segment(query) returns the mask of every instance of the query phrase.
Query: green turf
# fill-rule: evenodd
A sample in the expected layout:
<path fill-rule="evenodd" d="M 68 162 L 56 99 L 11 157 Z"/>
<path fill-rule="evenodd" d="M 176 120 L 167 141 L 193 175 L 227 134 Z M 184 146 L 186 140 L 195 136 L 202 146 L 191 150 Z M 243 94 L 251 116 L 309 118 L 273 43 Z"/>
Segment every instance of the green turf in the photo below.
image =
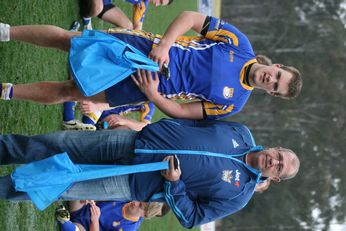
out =
<path fill-rule="evenodd" d="M 67 78 L 67 57 L 65 53 L 47 49 L 38 48 L 22 43 L 11 42 L 7 43 L 0 43 L 0 82 L 25 83 L 46 80 L 63 80 Z M 14 25 L 37 24 L 53 24 L 67 29 L 72 21 L 78 18 L 78 6 L 76 0 L 47 0 L 43 1 L 37 0 L 24 0 L 16 1 L 2 0 L 0 4 L 0 21 Z M 44 133 L 59 130 L 60 126 L 62 105 L 47 106 L 24 102 L 0 102 L 0 134 L 15 133 L 30 135 Z M 0 231 L 7 231 L 37 231 L 58 230 L 54 218 L 55 203 L 43 212 L 36 210 L 30 202 L 12 203 L 5 201 L 0 201 Z M 171 6 L 154 8 L 150 7 L 144 26 L 145 30 L 157 33 L 162 33 L 172 19 L 182 10 L 197 10 L 196 0 L 185 1 L 181 0 L 175 0 Z M 157 218 L 144 222 L 139 230 L 145 231 L 168 230 L 184 230 L 171 212 L 167 217 L 161 219 Z M 94 29 L 105 29 L 112 26 L 97 19 L 93 19 Z M 131 4 L 115 1 L 118 6 L 122 8 L 127 15 L 131 15 L 132 11 Z M 1 166 L 0 171 L 1 176 L 10 173 L 14 168 Z M 161 118 L 162 113 L 156 112 L 154 120 Z"/>

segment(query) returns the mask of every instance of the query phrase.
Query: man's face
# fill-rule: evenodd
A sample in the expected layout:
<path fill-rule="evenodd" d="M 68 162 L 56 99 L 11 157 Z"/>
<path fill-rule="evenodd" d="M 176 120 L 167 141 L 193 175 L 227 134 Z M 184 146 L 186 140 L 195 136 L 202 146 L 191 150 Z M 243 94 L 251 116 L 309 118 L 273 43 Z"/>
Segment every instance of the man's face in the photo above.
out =
<path fill-rule="evenodd" d="M 296 157 L 292 153 L 284 149 L 278 148 L 271 148 L 252 154 L 256 156 L 253 167 L 261 171 L 262 172 L 262 176 L 270 178 L 275 181 L 279 181 L 283 177 L 292 175 L 296 170 L 292 160 Z"/>
<path fill-rule="evenodd" d="M 130 201 L 129 207 L 130 213 L 134 216 L 144 217 L 145 213 L 145 209 L 148 204 L 149 203 L 144 202 L 132 201 L 131 203 Z"/>
<path fill-rule="evenodd" d="M 169 4 L 169 0 L 149 0 L 149 2 L 153 4 L 155 7 L 160 6 L 164 6 Z"/>
<path fill-rule="evenodd" d="M 286 96 L 288 92 L 289 86 L 289 84 L 292 78 L 292 73 L 289 72 L 280 68 L 281 65 L 277 64 L 274 64 L 270 66 L 265 65 L 261 65 L 258 69 L 256 69 L 252 77 L 252 81 L 254 85 L 254 87 L 265 90 L 268 94 L 272 95 L 281 96 Z"/>

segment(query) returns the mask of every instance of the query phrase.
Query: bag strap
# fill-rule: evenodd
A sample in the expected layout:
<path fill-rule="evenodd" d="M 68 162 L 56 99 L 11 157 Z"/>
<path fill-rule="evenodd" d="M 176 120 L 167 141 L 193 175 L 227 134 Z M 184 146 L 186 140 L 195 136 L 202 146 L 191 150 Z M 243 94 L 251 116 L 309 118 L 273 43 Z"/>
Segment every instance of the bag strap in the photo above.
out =
<path fill-rule="evenodd" d="M 124 57 L 131 63 L 131 67 L 135 68 L 136 69 L 144 69 L 156 72 L 157 71 L 159 71 L 159 68 L 157 63 L 146 57 L 142 54 L 138 54 L 130 51 L 126 51 L 124 54 Z M 138 64 L 138 62 L 145 63 L 143 64 Z"/>

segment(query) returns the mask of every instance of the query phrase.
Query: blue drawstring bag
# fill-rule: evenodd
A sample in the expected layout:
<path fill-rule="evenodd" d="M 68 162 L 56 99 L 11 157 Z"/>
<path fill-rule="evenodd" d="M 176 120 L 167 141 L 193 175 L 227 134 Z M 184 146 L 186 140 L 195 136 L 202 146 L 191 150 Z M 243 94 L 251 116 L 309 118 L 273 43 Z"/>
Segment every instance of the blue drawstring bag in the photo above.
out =
<path fill-rule="evenodd" d="M 69 158 L 67 153 L 63 153 L 52 156 L 46 159 L 37 161 L 18 167 L 11 175 L 12 180 L 15 187 L 16 191 L 26 192 L 31 200 L 39 210 L 43 210 L 56 200 L 76 182 L 115 176 L 144 172 L 156 171 L 166 169 L 168 169 L 168 162 L 161 162 L 132 165 L 96 165 L 74 164 Z"/>
<path fill-rule="evenodd" d="M 144 69 L 155 72 L 159 71 L 158 64 L 151 60 L 138 50 L 132 46 L 120 40 L 113 36 L 103 32 L 84 30 L 81 36 L 76 36 L 71 39 L 71 46 L 69 54 L 69 61 L 70 69 L 75 81 L 82 93 L 86 96 L 91 96 L 103 91 L 121 81 L 130 75 L 138 69 Z"/>

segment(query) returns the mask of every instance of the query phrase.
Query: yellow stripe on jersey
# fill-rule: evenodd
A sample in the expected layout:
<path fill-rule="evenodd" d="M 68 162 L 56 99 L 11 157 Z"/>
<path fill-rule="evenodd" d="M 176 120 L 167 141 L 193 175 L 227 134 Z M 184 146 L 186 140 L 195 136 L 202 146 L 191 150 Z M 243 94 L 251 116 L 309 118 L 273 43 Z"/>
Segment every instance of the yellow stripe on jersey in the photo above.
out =
<path fill-rule="evenodd" d="M 172 100 L 192 100 L 196 99 L 196 96 L 198 95 L 191 94 L 187 94 L 183 92 L 178 93 L 180 94 L 164 94 L 160 93 L 166 98 L 168 98 Z"/>
<path fill-rule="evenodd" d="M 200 45 L 196 43 L 192 43 L 192 41 L 196 42 L 201 41 L 205 38 L 201 36 L 180 36 L 176 39 L 175 43 L 180 44 L 178 45 L 187 46 L 185 47 L 189 46 L 192 47 L 190 46 L 196 47 Z"/>
<path fill-rule="evenodd" d="M 133 21 L 138 22 L 140 22 L 142 18 L 144 13 L 145 13 L 146 9 L 145 3 L 142 0 L 140 3 L 136 4 L 133 5 Z"/>
<path fill-rule="evenodd" d="M 211 31 L 207 32 L 206 36 L 205 37 L 212 40 L 216 41 L 220 41 L 228 43 L 228 39 L 227 41 L 226 37 L 231 39 L 233 43 L 233 45 L 237 47 L 239 44 L 239 40 L 237 36 L 233 33 L 229 31 L 220 29 L 220 30 L 215 31 Z"/>
<path fill-rule="evenodd" d="M 214 104 L 210 102 L 204 101 L 202 101 L 204 110 L 207 116 L 208 115 L 221 115 L 228 114 L 233 110 L 234 106 L 233 104 L 227 106 L 218 104 Z"/>
<path fill-rule="evenodd" d="M 118 27 L 114 28 L 109 28 L 107 31 L 107 33 L 113 34 L 111 33 L 118 34 L 127 34 L 136 36 L 141 37 L 148 39 L 152 41 L 154 41 L 155 38 L 160 37 L 159 35 L 154 35 L 153 33 L 147 32 L 140 30 L 131 30 Z"/>
<path fill-rule="evenodd" d="M 245 71 L 246 67 L 251 64 L 256 63 L 257 61 L 256 59 L 252 59 L 250 60 L 244 64 L 240 73 L 240 83 L 243 87 L 245 89 L 249 90 L 253 90 L 254 88 L 245 84 L 244 83 L 243 81 L 245 77 L 246 72 L 245 74 Z"/>

